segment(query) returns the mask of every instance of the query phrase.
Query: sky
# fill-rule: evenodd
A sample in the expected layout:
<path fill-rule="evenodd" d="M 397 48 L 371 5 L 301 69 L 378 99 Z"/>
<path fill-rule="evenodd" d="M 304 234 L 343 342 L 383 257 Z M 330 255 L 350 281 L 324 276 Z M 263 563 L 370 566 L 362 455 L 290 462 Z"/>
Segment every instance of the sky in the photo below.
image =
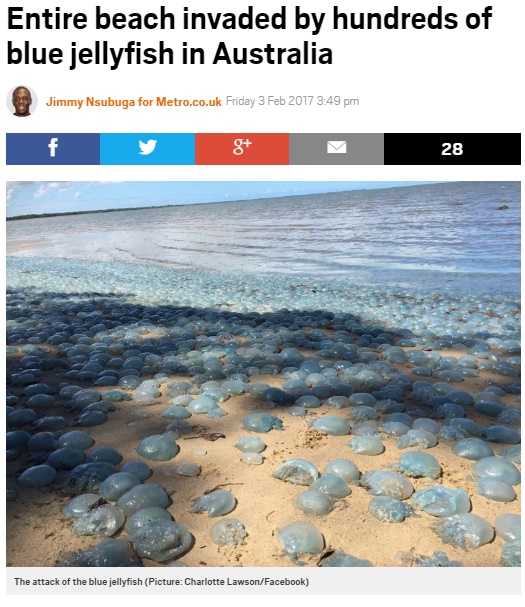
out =
<path fill-rule="evenodd" d="M 75 182 L 17 181 L 6 183 L 7 217 L 30 214 L 57 213 L 165 205 L 180 205 L 280 197 L 305 194 L 334 192 L 361 189 L 372 189 L 416 185 L 429 182 L 326 182 L 304 181 L 300 182 L 272 181 L 241 181 L 155 182 L 128 182 L 82 181 Z"/>

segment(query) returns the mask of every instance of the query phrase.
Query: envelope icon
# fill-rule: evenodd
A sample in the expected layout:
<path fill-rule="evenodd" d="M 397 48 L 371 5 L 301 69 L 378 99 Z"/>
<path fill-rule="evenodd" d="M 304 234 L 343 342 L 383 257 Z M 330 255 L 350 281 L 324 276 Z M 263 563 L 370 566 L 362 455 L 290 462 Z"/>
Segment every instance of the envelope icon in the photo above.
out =
<path fill-rule="evenodd" d="M 347 141 L 327 141 L 327 154 L 347 154 Z"/>

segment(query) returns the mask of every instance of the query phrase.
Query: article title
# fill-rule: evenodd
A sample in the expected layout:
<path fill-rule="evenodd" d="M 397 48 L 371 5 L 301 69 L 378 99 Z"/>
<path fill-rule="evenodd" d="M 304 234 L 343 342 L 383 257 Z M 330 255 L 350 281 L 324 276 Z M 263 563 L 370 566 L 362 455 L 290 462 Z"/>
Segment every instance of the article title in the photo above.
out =
<path fill-rule="evenodd" d="M 441 5 L 429 12 L 404 12 L 398 5 L 385 12 L 349 12 L 338 6 L 333 6 L 329 12 L 306 12 L 299 5 L 291 7 L 282 5 L 276 12 L 257 12 L 252 5 L 235 12 L 195 12 L 184 6 L 177 14 L 161 5 L 155 12 L 133 13 L 111 12 L 100 6 L 94 6 L 90 15 L 83 12 L 66 12 L 58 8 L 45 8 L 39 12 L 28 12 L 22 6 L 8 7 L 8 30 L 29 32 L 37 30 L 93 30 L 100 32 L 128 30 L 133 33 L 146 30 L 207 32 L 217 30 L 228 32 L 244 30 L 287 30 L 304 31 L 308 38 L 294 47 L 282 47 L 269 43 L 256 47 L 240 47 L 221 41 L 212 49 L 191 45 L 186 41 L 158 40 L 155 46 L 145 46 L 140 40 L 134 39 L 121 46 L 115 46 L 106 40 L 96 40 L 86 47 L 75 41 L 69 41 L 69 48 L 36 46 L 31 40 L 7 41 L 7 65 L 68 65 L 71 71 L 86 65 L 104 65 L 115 71 L 122 65 L 158 64 L 165 65 L 231 65 L 334 64 L 334 51 L 315 39 L 325 30 L 332 32 L 347 32 L 355 30 L 453 30 L 461 28 L 471 30 L 488 30 L 493 17 L 492 6 L 486 6 L 483 10 L 462 15 L 445 11 Z"/>

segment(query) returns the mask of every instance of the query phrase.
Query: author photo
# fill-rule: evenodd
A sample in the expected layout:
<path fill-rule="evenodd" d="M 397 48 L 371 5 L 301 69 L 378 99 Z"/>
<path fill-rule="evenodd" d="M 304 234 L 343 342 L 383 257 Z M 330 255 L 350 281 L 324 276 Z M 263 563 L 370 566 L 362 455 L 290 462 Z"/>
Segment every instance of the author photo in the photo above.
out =
<path fill-rule="evenodd" d="M 33 101 L 34 96 L 30 88 L 26 86 L 18 86 L 13 89 L 11 94 L 8 98 L 8 105 L 11 112 L 17 117 L 28 117 L 36 109 L 36 105 Z"/>

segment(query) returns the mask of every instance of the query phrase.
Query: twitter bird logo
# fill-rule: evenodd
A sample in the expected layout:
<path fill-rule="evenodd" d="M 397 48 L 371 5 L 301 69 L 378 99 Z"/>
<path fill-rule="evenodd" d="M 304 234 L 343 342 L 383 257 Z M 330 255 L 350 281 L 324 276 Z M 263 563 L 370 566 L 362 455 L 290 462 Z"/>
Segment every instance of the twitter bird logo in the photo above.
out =
<path fill-rule="evenodd" d="M 139 146 L 141 151 L 139 153 L 142 155 L 148 155 L 152 153 L 155 149 L 157 141 L 155 140 L 149 139 L 146 144 L 140 140 L 139 141 Z"/>

